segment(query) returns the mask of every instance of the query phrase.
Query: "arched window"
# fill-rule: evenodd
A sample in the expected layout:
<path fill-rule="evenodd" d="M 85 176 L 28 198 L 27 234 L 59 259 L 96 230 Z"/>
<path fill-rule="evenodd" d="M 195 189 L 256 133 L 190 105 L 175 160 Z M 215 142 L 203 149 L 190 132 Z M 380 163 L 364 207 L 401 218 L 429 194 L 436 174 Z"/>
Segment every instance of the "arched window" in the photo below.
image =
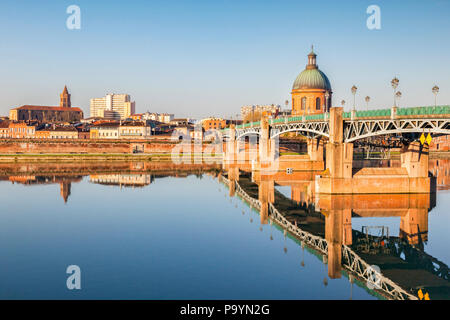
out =
<path fill-rule="evenodd" d="M 318 98 L 316 98 L 316 110 L 320 110 L 321 108 L 321 100 L 318 96 Z"/>
<path fill-rule="evenodd" d="M 301 109 L 304 110 L 305 110 L 306 106 L 306 97 L 303 97 L 301 100 Z"/>

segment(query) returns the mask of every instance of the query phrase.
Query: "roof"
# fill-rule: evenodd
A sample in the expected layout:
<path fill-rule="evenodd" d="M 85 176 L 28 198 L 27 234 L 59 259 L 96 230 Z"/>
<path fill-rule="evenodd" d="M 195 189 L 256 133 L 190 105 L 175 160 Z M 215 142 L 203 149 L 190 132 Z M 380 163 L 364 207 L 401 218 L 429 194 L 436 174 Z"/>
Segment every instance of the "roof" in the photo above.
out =
<path fill-rule="evenodd" d="M 0 124 L 0 128 L 9 128 L 9 121 L 1 121 Z"/>
<path fill-rule="evenodd" d="M 123 127 L 124 126 L 146 126 L 144 122 L 138 121 L 125 121 L 127 122 L 123 122 L 119 125 Z"/>
<path fill-rule="evenodd" d="M 316 55 L 312 47 L 311 52 L 308 56 L 309 58 L 308 63 L 305 69 L 299 74 L 294 82 L 292 90 L 313 89 L 320 89 L 324 90 L 331 91 L 331 85 L 329 80 L 327 77 L 318 67 L 315 60 Z"/>
<path fill-rule="evenodd" d="M 23 106 L 12 109 L 15 110 L 33 110 L 60 111 L 69 111 L 82 112 L 82 110 L 80 108 L 76 107 L 67 107 L 51 106 L 47 106 L 29 105 L 23 105 Z"/>
<path fill-rule="evenodd" d="M 50 128 L 46 130 L 51 131 L 56 131 L 73 132 L 77 132 L 77 129 L 73 127 L 57 127 L 55 128 Z"/>
<path fill-rule="evenodd" d="M 116 123 L 110 122 L 106 122 L 102 123 L 95 124 L 90 128 L 117 128 L 119 127 L 119 123 L 115 122 Z"/>
<path fill-rule="evenodd" d="M 301 89 L 321 89 L 331 91 L 331 85 L 327 77 L 321 70 L 317 69 L 306 69 L 300 73 L 294 82 L 292 90 Z"/>

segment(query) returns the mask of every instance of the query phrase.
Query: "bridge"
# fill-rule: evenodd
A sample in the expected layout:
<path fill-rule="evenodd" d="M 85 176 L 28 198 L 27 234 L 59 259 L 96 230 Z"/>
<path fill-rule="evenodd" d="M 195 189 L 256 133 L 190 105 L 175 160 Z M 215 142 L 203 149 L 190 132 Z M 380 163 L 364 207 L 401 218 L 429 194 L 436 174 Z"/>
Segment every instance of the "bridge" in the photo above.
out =
<path fill-rule="evenodd" d="M 386 244 L 383 250 L 388 250 L 389 254 L 380 255 L 366 254 L 364 250 L 354 250 L 360 247 L 360 240 L 365 238 L 363 233 L 351 229 L 351 224 L 342 223 L 342 211 L 352 212 L 351 205 L 342 201 L 341 197 L 331 204 L 328 197 L 324 202 L 325 206 L 331 205 L 333 209 L 327 213 L 319 213 L 325 209 L 316 209 L 322 220 L 316 220 L 311 226 L 311 218 L 315 212 L 310 212 L 306 218 L 310 223 L 305 224 L 298 219 L 300 207 L 287 203 L 292 201 L 279 194 L 264 195 L 265 192 L 273 193 L 275 189 L 265 186 L 264 181 L 260 181 L 257 191 L 253 190 L 252 183 L 247 182 L 245 178 L 241 182 L 231 175 L 229 179 L 221 176 L 220 180 L 230 188 L 230 194 L 236 194 L 244 201 L 260 212 L 262 223 L 274 223 L 293 236 L 301 242 L 302 247 L 305 245 L 319 253 L 328 264 L 330 278 L 339 278 L 341 266 L 349 273 L 349 279 L 356 279 L 375 288 L 375 291 L 389 299 L 418 299 L 410 290 L 428 284 L 438 285 L 442 288 L 448 288 L 448 266 L 420 250 L 417 246 L 408 244 L 408 240 L 414 242 L 411 237 L 402 238 L 392 237 L 375 240 L 371 236 L 371 241 L 377 243 L 384 241 Z M 406 209 L 411 206 L 405 203 L 399 206 L 407 205 L 403 211 L 408 212 L 407 216 L 418 211 L 428 214 L 426 196 L 416 195 L 410 200 L 413 207 L 425 205 L 424 209 Z M 367 204 L 361 204 L 361 209 L 355 209 L 359 216 L 367 211 Z M 372 267 L 373 264 L 380 265 L 383 271 L 379 272 Z M 406 280 L 400 276 L 406 272 L 411 276 Z M 356 245 L 352 246 L 352 233 Z M 278 203 L 275 207 L 275 197 Z M 257 198 L 253 195 L 258 192 Z M 345 209 L 340 208 L 343 204 Z M 399 275 L 398 270 L 402 270 Z"/>
<path fill-rule="evenodd" d="M 247 156 L 241 152 L 242 139 L 248 135 L 258 137 L 257 149 L 252 160 L 258 169 L 270 174 L 297 166 L 300 169 L 313 168 L 324 171 L 317 183 L 321 193 L 339 194 L 364 193 L 388 193 L 383 186 L 390 185 L 393 193 L 428 193 L 432 188 L 428 167 L 428 145 L 417 141 L 420 134 L 424 133 L 436 135 L 450 134 L 450 106 L 401 108 L 395 107 L 383 110 L 343 112 L 343 108 L 339 107 L 330 108 L 330 113 L 274 119 L 263 118 L 260 122 L 246 124 L 238 126 L 232 126 L 224 132 L 228 144 L 224 153 L 224 162 L 229 164 L 238 162 Z M 353 156 L 354 142 L 377 136 L 402 136 L 401 168 L 379 168 L 375 170 L 362 169 L 356 173 L 353 169 Z M 287 157 L 280 156 L 278 152 L 277 137 L 282 134 L 295 131 L 307 137 L 309 159 L 297 159 L 296 163 L 283 161 Z"/>
<path fill-rule="evenodd" d="M 413 133 L 450 134 L 450 106 L 427 107 L 401 108 L 393 107 L 389 109 L 343 112 L 342 115 L 344 138 L 343 142 L 347 143 L 370 137 L 381 135 L 393 135 Z M 270 129 L 269 139 L 272 139 L 281 134 L 289 132 L 299 132 L 310 138 L 330 137 L 330 113 L 325 113 L 321 114 L 287 117 L 268 120 Z M 256 134 L 261 134 L 262 130 L 261 121 L 235 126 L 237 140 L 247 135 Z M 223 131 L 225 138 L 231 138 L 230 129 Z"/>

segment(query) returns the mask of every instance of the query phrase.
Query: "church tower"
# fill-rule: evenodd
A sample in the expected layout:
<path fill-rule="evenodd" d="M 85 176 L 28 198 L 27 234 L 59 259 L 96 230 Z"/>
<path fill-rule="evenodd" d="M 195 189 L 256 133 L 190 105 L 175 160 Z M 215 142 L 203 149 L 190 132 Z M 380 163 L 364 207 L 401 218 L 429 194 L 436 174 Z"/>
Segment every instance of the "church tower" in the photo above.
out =
<path fill-rule="evenodd" d="M 63 91 L 61 95 L 60 96 L 60 107 L 66 107 L 70 108 L 71 106 L 71 96 L 68 92 L 67 86 L 65 86 Z"/>

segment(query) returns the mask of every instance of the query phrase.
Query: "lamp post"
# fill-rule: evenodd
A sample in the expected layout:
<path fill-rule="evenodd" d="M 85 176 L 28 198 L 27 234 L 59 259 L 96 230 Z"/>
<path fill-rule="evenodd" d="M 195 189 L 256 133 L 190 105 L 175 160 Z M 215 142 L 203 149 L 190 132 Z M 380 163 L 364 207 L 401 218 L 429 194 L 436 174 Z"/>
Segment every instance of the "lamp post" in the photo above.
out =
<path fill-rule="evenodd" d="M 351 89 L 351 91 L 353 95 L 353 110 L 355 111 L 356 109 L 355 102 L 357 90 L 357 88 L 354 84 Z"/>
<path fill-rule="evenodd" d="M 402 94 L 400 91 L 397 91 L 395 95 L 395 102 L 396 100 L 401 98 Z"/>
<path fill-rule="evenodd" d="M 253 124 L 254 118 L 254 111 L 255 107 L 253 104 L 252 107 L 251 121 Z"/>
<path fill-rule="evenodd" d="M 369 107 L 368 105 L 370 101 L 370 97 L 368 96 L 365 97 L 366 107 L 368 111 Z"/>
<path fill-rule="evenodd" d="M 432 89 L 432 92 L 435 96 L 435 108 L 437 104 L 437 95 L 439 92 L 439 88 L 436 84 Z"/>
<path fill-rule="evenodd" d="M 330 96 L 330 95 L 329 91 L 326 91 L 325 94 L 326 104 L 324 110 L 325 108 L 325 112 L 329 112 L 329 104 L 328 100 Z"/>
<path fill-rule="evenodd" d="M 391 85 L 393 89 L 394 93 L 394 106 L 396 106 L 396 90 L 398 86 L 399 82 L 399 78 L 398 80 L 395 76 L 391 81 Z"/>

